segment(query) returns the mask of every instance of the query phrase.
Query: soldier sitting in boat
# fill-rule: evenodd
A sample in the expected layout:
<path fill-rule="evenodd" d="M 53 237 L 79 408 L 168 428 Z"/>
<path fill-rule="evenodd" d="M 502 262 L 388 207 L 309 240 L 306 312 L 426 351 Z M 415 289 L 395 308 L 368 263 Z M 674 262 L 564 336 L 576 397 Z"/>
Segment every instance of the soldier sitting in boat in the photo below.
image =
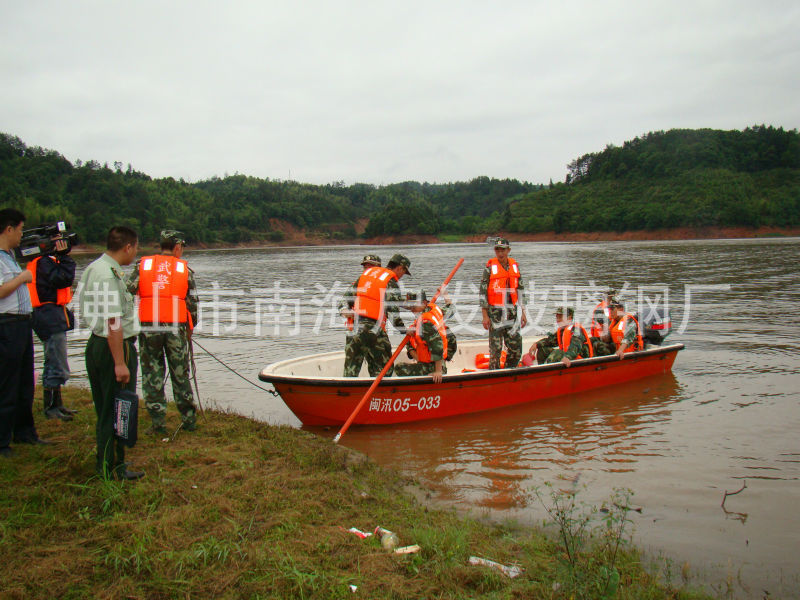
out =
<path fill-rule="evenodd" d="M 590 358 L 594 356 L 594 351 L 588 333 L 582 325 L 574 322 L 574 310 L 570 307 L 558 307 L 555 313 L 556 324 L 557 330 L 531 346 L 529 353 L 535 357 L 539 364 L 549 364 L 561 362 L 567 367 L 571 366 L 571 361 L 582 358 Z"/>
<path fill-rule="evenodd" d="M 440 383 L 443 375 L 446 371 L 445 361 L 448 350 L 448 342 L 443 312 L 436 304 L 428 304 L 425 291 L 407 293 L 406 306 L 417 318 L 413 326 L 409 329 L 410 339 L 410 346 L 407 350 L 408 357 L 418 362 L 411 364 L 395 364 L 395 374 L 401 376 L 422 376 L 432 374 L 434 383 Z"/>
<path fill-rule="evenodd" d="M 608 345 L 615 349 L 608 353 L 616 354 L 620 359 L 624 358 L 626 354 L 636 351 L 645 349 L 644 342 L 638 320 L 632 314 L 625 312 L 623 303 L 617 300 L 613 300 L 609 306 L 609 317 L 610 321 L 608 338 L 603 340 Z"/>

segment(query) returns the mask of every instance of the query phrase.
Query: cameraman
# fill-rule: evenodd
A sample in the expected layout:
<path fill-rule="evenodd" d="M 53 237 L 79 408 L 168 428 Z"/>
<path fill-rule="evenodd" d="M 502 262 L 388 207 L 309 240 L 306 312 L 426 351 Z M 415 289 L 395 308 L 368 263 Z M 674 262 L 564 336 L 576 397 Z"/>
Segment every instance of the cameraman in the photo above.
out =
<path fill-rule="evenodd" d="M 34 389 L 33 364 L 33 345 L 31 325 L 31 304 L 28 290 L 25 284 L 32 280 L 30 273 L 20 268 L 11 251 L 20 244 L 25 216 L 19 210 L 7 208 L 0 210 L 0 455 L 7 458 L 14 454 L 10 444 L 13 438 L 14 443 L 44 444 L 51 443 L 39 438 L 35 428 L 32 410 Z"/>
<path fill-rule="evenodd" d="M 74 328 L 74 314 L 66 306 L 72 299 L 72 286 L 75 275 L 76 265 L 75 261 L 67 255 L 71 249 L 70 243 L 59 234 L 50 238 L 55 244 L 54 254 L 39 257 L 28 263 L 27 270 L 32 274 L 32 280 L 28 285 L 33 311 L 33 330 L 42 341 L 44 346 L 44 364 L 42 375 L 44 415 L 49 419 L 73 420 L 74 411 L 63 406 L 61 387 L 69 379 L 70 373 L 68 362 L 66 332 Z"/>

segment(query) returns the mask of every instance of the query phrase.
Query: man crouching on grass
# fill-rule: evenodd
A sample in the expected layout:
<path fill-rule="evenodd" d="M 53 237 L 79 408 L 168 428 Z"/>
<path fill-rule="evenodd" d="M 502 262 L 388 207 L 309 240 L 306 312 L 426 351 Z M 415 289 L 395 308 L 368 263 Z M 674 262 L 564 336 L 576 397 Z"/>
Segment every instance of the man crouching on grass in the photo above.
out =
<path fill-rule="evenodd" d="M 108 232 L 106 252 L 87 267 L 80 282 L 82 316 L 92 330 L 85 352 L 86 367 L 97 417 L 96 435 L 97 439 L 97 454 L 96 471 L 100 476 L 129 480 L 142 478 L 144 472 L 129 471 L 124 460 L 124 446 L 114 436 L 114 404 L 116 394 L 123 389 L 135 391 L 138 365 L 138 358 L 134 343 L 139 330 L 134 300 L 126 288 L 121 267 L 133 263 L 138 251 L 138 237 L 134 231 L 126 227 L 114 227 Z"/>

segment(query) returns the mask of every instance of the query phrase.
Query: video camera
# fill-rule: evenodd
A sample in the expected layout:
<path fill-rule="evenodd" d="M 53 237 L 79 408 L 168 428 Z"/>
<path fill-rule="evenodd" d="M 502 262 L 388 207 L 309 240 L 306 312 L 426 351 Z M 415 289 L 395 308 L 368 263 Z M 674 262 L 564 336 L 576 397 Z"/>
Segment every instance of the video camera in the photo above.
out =
<path fill-rule="evenodd" d="M 72 247 L 77 244 L 78 240 L 77 234 L 70 230 L 69 224 L 61 221 L 55 223 L 47 224 L 24 230 L 19 247 L 14 250 L 18 262 L 25 263 L 42 256 L 53 255 L 64 255 L 69 253 Z M 62 251 L 56 251 L 56 243 L 59 239 L 67 242 L 67 248 Z"/>

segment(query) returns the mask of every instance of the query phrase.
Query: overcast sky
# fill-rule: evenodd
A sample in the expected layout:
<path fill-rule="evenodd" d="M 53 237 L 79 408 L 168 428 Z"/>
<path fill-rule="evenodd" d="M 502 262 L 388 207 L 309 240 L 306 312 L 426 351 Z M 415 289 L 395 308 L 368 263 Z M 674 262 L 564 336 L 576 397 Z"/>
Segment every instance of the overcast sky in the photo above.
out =
<path fill-rule="evenodd" d="M 28 145 L 55 149 L 71 161 L 120 162 L 155 177 L 169 176 L 194 181 L 235 173 L 313 183 L 340 181 L 382 184 L 411 180 L 435 182 L 464 181 L 483 175 L 541 183 L 564 180 L 568 161 L 654 130 L 677 128 L 741 129 L 758 123 L 800 129 L 800 1 L 689 1 L 441 2 L 231 1 L 74 1 L 0 0 L 0 131 L 18 136 Z"/>

